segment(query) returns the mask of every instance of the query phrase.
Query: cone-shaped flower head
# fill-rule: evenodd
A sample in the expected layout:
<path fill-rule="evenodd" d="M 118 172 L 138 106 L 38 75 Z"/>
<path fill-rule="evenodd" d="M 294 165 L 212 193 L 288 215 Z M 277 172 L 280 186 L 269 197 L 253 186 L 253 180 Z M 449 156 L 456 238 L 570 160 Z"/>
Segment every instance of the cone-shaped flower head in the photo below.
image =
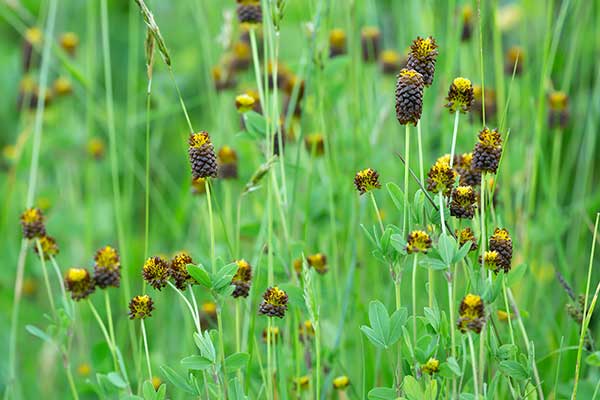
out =
<path fill-rule="evenodd" d="M 329 37 L 329 47 L 330 51 L 329 53 L 331 58 L 341 55 L 345 55 L 347 51 L 346 38 L 346 34 L 344 30 L 337 28 L 331 30 Z"/>
<path fill-rule="evenodd" d="M 40 238 L 45 235 L 46 232 L 44 222 L 45 218 L 41 210 L 37 208 L 30 208 L 21 213 L 20 219 L 23 235 L 26 239 Z"/>
<path fill-rule="evenodd" d="M 237 8 L 237 14 L 239 22 L 243 24 L 248 24 L 253 25 L 262 23 L 262 9 L 259 0 L 237 0 L 238 5 Z"/>
<path fill-rule="evenodd" d="M 468 294 L 461 302 L 459 309 L 459 317 L 457 322 L 457 326 L 460 331 L 464 333 L 470 330 L 478 334 L 480 333 L 485 322 L 485 311 L 484 304 L 480 296 L 472 294 Z"/>
<path fill-rule="evenodd" d="M 281 330 L 278 328 L 280 327 L 272 326 L 271 325 L 270 330 L 266 328 L 265 328 L 262 333 L 262 338 L 264 343 L 266 343 L 270 342 L 271 344 L 275 344 L 279 342 L 281 337 Z"/>
<path fill-rule="evenodd" d="M 361 44 L 362 58 L 364 62 L 373 62 L 377 60 L 379 56 L 381 45 L 381 35 L 380 30 L 376 27 L 370 26 L 366 26 L 361 31 Z"/>
<path fill-rule="evenodd" d="M 403 125 L 410 123 L 417 125 L 422 113 L 422 107 L 424 83 L 423 77 L 420 73 L 413 69 L 404 68 L 400 72 L 397 77 L 395 93 L 395 102 L 396 116 L 400 124 Z"/>
<path fill-rule="evenodd" d="M 233 276 L 231 284 L 235 286 L 235 288 L 232 294 L 233 298 L 243 297 L 247 297 L 251 286 L 252 274 L 252 268 L 250 264 L 245 260 L 241 259 L 236 261 L 236 263 L 238 268 L 234 276 Z"/>
<path fill-rule="evenodd" d="M 461 247 L 470 241 L 471 246 L 469 251 L 473 251 L 477 250 L 478 246 L 477 241 L 474 235 L 474 233 L 470 227 L 466 227 L 455 232 L 456 236 Z"/>
<path fill-rule="evenodd" d="M 267 289 L 263 295 L 263 300 L 259 307 L 259 314 L 268 316 L 269 317 L 276 317 L 283 318 L 287 310 L 288 296 L 285 291 L 282 290 L 275 286 Z"/>
<path fill-rule="evenodd" d="M 410 232 L 407 239 L 406 251 L 410 254 L 413 253 L 427 253 L 432 245 L 432 241 L 429 235 L 425 231 L 419 230 L 415 230 Z"/>
<path fill-rule="evenodd" d="M 421 369 L 422 373 L 432 375 L 439 372 L 440 364 L 439 360 L 432 357 L 427 362 L 421 366 Z"/>
<path fill-rule="evenodd" d="M 156 289 L 160 290 L 167 285 L 167 283 L 169 276 L 169 265 L 167 261 L 161 257 L 155 256 L 147 259 L 143 266 L 142 273 L 144 280 L 150 285 Z"/>
<path fill-rule="evenodd" d="M 66 32 L 61 35 L 59 39 L 60 45 L 62 49 L 70 55 L 73 56 L 75 55 L 75 52 L 79 43 L 79 39 L 78 35 L 73 32 Z"/>
<path fill-rule="evenodd" d="M 473 168 L 472 162 L 473 160 L 473 152 L 468 152 L 470 153 L 465 153 L 460 156 L 457 164 L 456 165 L 456 170 L 459 175 L 459 184 L 462 186 L 469 186 L 476 187 L 480 185 L 481 179 L 481 174 Z"/>
<path fill-rule="evenodd" d="M 489 238 L 489 249 L 493 251 L 497 251 L 500 256 L 499 265 L 507 274 L 511 268 L 513 249 L 512 239 L 511 238 L 508 231 L 506 229 L 496 228 L 493 235 Z"/>
<path fill-rule="evenodd" d="M 146 295 L 140 295 L 133 297 L 129 303 L 129 317 L 131 320 L 136 319 L 144 319 L 151 316 L 151 314 L 154 309 L 154 305 L 153 301 L 150 296 Z"/>
<path fill-rule="evenodd" d="M 455 171 L 449 166 L 449 156 L 448 159 L 440 158 L 430 169 L 427 174 L 427 190 L 436 194 L 441 193 L 445 196 L 449 195 L 453 187 L 456 175 Z"/>
<path fill-rule="evenodd" d="M 218 165 L 218 173 L 220 178 L 225 179 L 236 179 L 238 176 L 238 159 L 236 151 L 231 147 L 226 145 L 220 148 L 217 155 Z"/>
<path fill-rule="evenodd" d="M 194 179 L 212 177 L 217 177 L 217 164 L 216 155 L 214 151 L 214 147 L 211 141 L 209 134 L 205 131 L 201 131 L 190 135 L 189 140 L 189 157 L 191 165 L 192 173 Z"/>
<path fill-rule="evenodd" d="M 479 133 L 479 139 L 474 148 L 473 155 L 472 165 L 475 170 L 482 172 L 496 173 L 502 153 L 502 140 L 500 134 L 497 129 L 491 130 L 486 127 Z"/>
<path fill-rule="evenodd" d="M 452 191 L 452 199 L 450 203 L 450 215 L 456 217 L 466 219 L 472 219 L 475 211 L 477 198 L 475 192 L 471 186 L 459 186 Z"/>
<path fill-rule="evenodd" d="M 568 125 L 570 116 L 568 105 L 568 96 L 565 92 L 559 91 L 555 91 L 550 94 L 548 98 L 549 102 L 548 119 L 548 124 L 550 128 L 555 128 L 559 127 L 564 130 Z"/>
<path fill-rule="evenodd" d="M 411 45 L 407 63 L 407 68 L 415 70 L 422 75 L 425 86 L 431 86 L 434 77 L 436 60 L 438 55 L 437 45 L 435 39 L 431 37 L 425 38 L 417 37 Z"/>
<path fill-rule="evenodd" d="M 347 388 L 350 384 L 350 380 L 349 380 L 348 376 L 344 375 L 337 377 L 333 379 L 333 385 L 334 389 L 339 390 L 343 390 Z"/>
<path fill-rule="evenodd" d="M 469 111 L 474 101 L 474 93 L 472 84 L 469 79 L 459 77 L 454 79 L 449 89 L 447 99 L 448 103 L 446 105 L 452 114 L 458 110 L 464 113 Z"/>
<path fill-rule="evenodd" d="M 174 255 L 169 264 L 169 273 L 175 282 L 175 286 L 180 290 L 183 291 L 189 286 L 197 283 L 194 278 L 191 277 L 187 269 L 187 264 L 193 264 L 193 260 L 191 256 L 185 251 L 181 251 Z"/>
<path fill-rule="evenodd" d="M 497 251 L 493 250 L 487 250 L 483 255 L 483 260 L 480 255 L 480 261 L 486 269 L 493 271 L 497 274 L 502 268 L 502 260 L 501 256 Z"/>
<path fill-rule="evenodd" d="M 249 94 L 247 93 L 243 93 L 235 97 L 235 105 L 237 110 L 241 113 L 245 113 L 253 109 L 256 102 L 255 98 Z"/>
<path fill-rule="evenodd" d="M 378 172 L 371 168 L 367 168 L 356 173 L 354 180 L 355 187 L 359 191 L 360 195 L 362 195 L 373 190 L 381 188 L 381 185 L 379 181 L 379 176 Z"/>
<path fill-rule="evenodd" d="M 87 270 L 82 268 L 70 268 L 65 275 L 64 281 L 66 290 L 70 292 L 72 300 L 78 301 L 87 298 L 95 289 L 95 284 L 93 279 Z"/>
<path fill-rule="evenodd" d="M 97 250 L 94 259 L 94 278 L 96 285 L 103 289 L 109 286 L 114 287 L 120 287 L 121 271 L 120 257 L 119 257 L 118 251 L 110 246 L 106 246 Z"/>
<path fill-rule="evenodd" d="M 403 58 L 397 51 L 393 50 L 385 50 L 381 53 L 380 60 L 381 69 L 384 74 L 394 75 L 401 69 L 406 66 L 406 58 Z"/>

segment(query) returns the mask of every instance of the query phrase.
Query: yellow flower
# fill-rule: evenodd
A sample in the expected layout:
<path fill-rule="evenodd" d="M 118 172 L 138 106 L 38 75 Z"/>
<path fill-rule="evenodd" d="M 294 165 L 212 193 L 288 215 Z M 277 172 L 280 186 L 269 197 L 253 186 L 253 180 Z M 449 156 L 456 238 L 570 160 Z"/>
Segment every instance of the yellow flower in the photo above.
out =
<path fill-rule="evenodd" d="M 410 232 L 407 239 L 407 243 L 406 250 L 408 254 L 415 253 L 427 253 L 432 245 L 432 241 L 429 235 L 425 231 L 419 230 L 415 230 Z"/>
<path fill-rule="evenodd" d="M 381 185 L 379 181 L 379 175 L 377 171 L 371 168 L 367 168 L 356 173 L 354 180 L 355 187 L 359 191 L 360 195 L 364 194 L 373 190 L 381 188 Z"/>
<path fill-rule="evenodd" d="M 421 369 L 423 373 L 428 373 L 426 374 L 432 375 L 438 372 L 439 372 L 440 363 L 439 360 L 438 360 L 434 358 L 430 358 L 426 363 L 421 366 Z"/>
<path fill-rule="evenodd" d="M 339 390 L 343 390 L 349 386 L 350 382 L 349 378 L 345 375 L 343 375 L 337 377 L 333 379 L 333 385 L 334 389 Z"/>

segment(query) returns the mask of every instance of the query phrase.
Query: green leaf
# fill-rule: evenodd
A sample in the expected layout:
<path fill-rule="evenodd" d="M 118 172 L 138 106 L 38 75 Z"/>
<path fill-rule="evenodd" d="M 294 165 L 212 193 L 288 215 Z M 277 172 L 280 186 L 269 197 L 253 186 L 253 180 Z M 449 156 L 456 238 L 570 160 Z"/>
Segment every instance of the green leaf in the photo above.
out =
<path fill-rule="evenodd" d="M 455 264 L 459 262 L 466 257 L 466 256 L 469 252 L 471 248 L 472 244 L 470 241 L 467 241 L 455 254 L 452 260 L 452 263 Z"/>
<path fill-rule="evenodd" d="M 442 260 L 446 265 L 450 265 L 455 257 L 457 246 L 456 242 L 453 237 L 446 233 L 442 233 L 438 240 L 438 249 L 440 256 Z"/>
<path fill-rule="evenodd" d="M 155 400 L 157 397 L 157 393 L 151 381 L 149 380 L 145 380 L 142 387 L 142 391 L 144 398 L 144 400 Z"/>
<path fill-rule="evenodd" d="M 403 390 L 405 395 L 408 400 L 425 400 L 423 392 L 418 381 L 413 377 L 408 375 L 403 378 Z"/>
<path fill-rule="evenodd" d="M 213 364 L 216 359 L 216 352 L 208 331 L 204 331 L 203 335 L 197 334 L 199 333 L 194 333 L 194 341 L 196 345 L 199 349 L 202 356 L 208 358 Z"/>
<path fill-rule="evenodd" d="M 394 389 L 390 388 L 378 387 L 380 388 L 375 388 L 369 391 L 367 396 L 369 400 L 395 400 L 397 397 L 396 391 Z"/>
<path fill-rule="evenodd" d="M 180 362 L 185 368 L 193 370 L 206 370 L 214 364 L 207 358 L 202 356 L 196 355 L 192 355 L 182 359 Z"/>
<path fill-rule="evenodd" d="M 497 351 L 496 353 L 496 357 L 501 360 L 506 360 L 510 359 L 516 355 L 517 351 L 518 350 L 516 345 L 510 344 L 505 344 L 501 346 L 500 346 Z"/>
<path fill-rule="evenodd" d="M 391 245 L 401 254 L 406 254 L 406 247 L 407 243 L 403 235 L 397 234 L 393 234 L 390 239 Z"/>
<path fill-rule="evenodd" d="M 213 284 L 213 289 L 218 292 L 219 292 L 230 286 L 232 279 L 238 268 L 237 263 L 231 263 L 224 266 L 218 270 L 213 278 L 214 283 Z"/>
<path fill-rule="evenodd" d="M 390 323 L 389 340 L 388 345 L 392 345 L 398 341 L 402 335 L 402 327 L 406 324 L 408 313 L 407 309 L 404 306 L 393 313 L 390 318 Z"/>
<path fill-rule="evenodd" d="M 399 211 L 403 211 L 404 205 L 404 195 L 402 190 L 395 183 L 391 182 L 386 184 L 387 191 L 391 198 L 394 204 Z"/>
<path fill-rule="evenodd" d="M 510 360 L 506 360 L 499 363 L 499 370 L 505 375 L 509 377 L 519 380 L 524 380 L 529 378 L 529 375 L 526 369 L 518 362 Z"/>
<path fill-rule="evenodd" d="M 507 287 L 511 287 L 519 281 L 520 281 L 525 274 L 525 273 L 527 269 L 527 264 L 520 264 L 520 265 L 512 269 L 509 273 L 506 278 L 506 285 Z"/>
<path fill-rule="evenodd" d="M 367 337 L 372 343 L 374 345 L 379 348 L 384 349 L 386 348 L 385 342 L 384 338 L 381 337 L 378 332 L 375 331 L 371 328 L 365 325 L 363 325 L 360 329 Z"/>
<path fill-rule="evenodd" d="M 124 389 L 127 388 L 127 384 L 123 379 L 119 373 L 115 372 L 111 372 L 107 374 L 107 377 L 111 384 L 120 389 Z"/>
<path fill-rule="evenodd" d="M 249 354 L 245 353 L 235 353 L 225 358 L 225 370 L 227 373 L 236 371 L 247 366 L 249 359 Z"/>
<path fill-rule="evenodd" d="M 263 116 L 259 114 L 254 111 L 250 111 L 244 114 L 245 122 L 246 129 L 248 133 L 255 137 L 259 137 L 262 138 L 266 136 L 266 120 Z"/>
<path fill-rule="evenodd" d="M 433 269 L 434 270 L 444 270 L 448 268 L 448 264 L 441 260 L 433 257 L 429 257 L 425 256 L 421 258 L 420 258 L 419 262 L 418 262 L 420 266 L 424 266 L 424 267 Z"/>
<path fill-rule="evenodd" d="M 166 366 L 161 366 L 161 371 L 165 376 L 167 380 L 171 383 L 177 388 L 191 394 L 197 394 L 194 388 L 189 384 L 185 378 L 180 375 L 171 368 L 165 365 Z"/>
<path fill-rule="evenodd" d="M 39 328 L 33 325 L 27 325 L 25 328 L 30 334 L 37 337 L 43 341 L 48 343 L 52 343 L 52 340 L 48 334 L 47 334 Z"/>
<path fill-rule="evenodd" d="M 201 285 L 207 288 L 211 288 L 211 278 L 202 265 L 197 266 L 192 264 L 188 264 L 187 269 L 188 273 Z"/>
<path fill-rule="evenodd" d="M 235 378 L 230 380 L 229 383 L 229 398 L 232 400 L 246 400 L 247 398 L 244 393 L 243 388 L 237 377 Z"/>
<path fill-rule="evenodd" d="M 449 378 L 454 377 L 452 376 L 458 377 L 462 376 L 462 372 L 460 367 L 457 361 L 454 357 L 449 357 L 446 361 L 446 362 L 441 365 L 440 369 L 440 373 L 444 376 Z"/>
<path fill-rule="evenodd" d="M 600 351 L 597 351 L 587 356 L 585 360 L 587 364 L 594 366 L 600 366 Z"/>
<path fill-rule="evenodd" d="M 437 313 L 432 309 L 428 307 L 425 307 L 424 310 L 425 317 L 427 321 L 433 328 L 435 332 L 439 332 L 440 318 L 439 312 Z"/>
<path fill-rule="evenodd" d="M 385 346 L 388 346 L 390 326 L 390 319 L 386 307 L 380 301 L 376 300 L 377 301 L 371 301 L 369 305 L 369 319 L 371 327 L 383 340 Z"/>

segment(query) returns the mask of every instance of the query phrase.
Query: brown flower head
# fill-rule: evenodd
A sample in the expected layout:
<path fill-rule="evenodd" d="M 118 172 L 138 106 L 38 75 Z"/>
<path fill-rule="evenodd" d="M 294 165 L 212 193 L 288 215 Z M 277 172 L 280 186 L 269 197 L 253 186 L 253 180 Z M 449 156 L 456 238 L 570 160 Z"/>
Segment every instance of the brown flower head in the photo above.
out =
<path fill-rule="evenodd" d="M 73 32 L 66 32 L 61 35 L 59 39 L 60 45 L 62 49 L 70 55 L 74 56 L 79 43 L 79 39 L 78 35 Z"/>
<path fill-rule="evenodd" d="M 458 239 L 459 244 L 462 248 L 466 243 L 470 242 L 471 246 L 469 251 L 474 251 L 478 249 L 477 241 L 471 228 L 467 227 L 460 230 L 456 230 L 455 234 Z"/>
<path fill-rule="evenodd" d="M 487 269 L 493 271 L 497 274 L 502 268 L 502 262 L 501 255 L 497 251 L 493 250 L 487 250 L 483 255 L 479 257 L 480 263 Z"/>
<path fill-rule="evenodd" d="M 327 264 L 327 259 L 325 255 L 321 253 L 315 253 L 317 254 L 309 255 L 307 258 L 308 265 L 314 268 L 319 274 L 324 274 L 328 271 Z"/>
<path fill-rule="evenodd" d="M 252 268 L 250 264 L 245 260 L 241 259 L 236 261 L 237 267 L 238 267 L 236 272 L 232 279 L 231 284 L 235 286 L 235 288 L 232 294 L 233 298 L 243 297 L 247 297 L 250 289 L 252 277 Z"/>
<path fill-rule="evenodd" d="M 243 93 L 235 97 L 235 105 L 237 110 L 241 113 L 245 113 L 253 109 L 257 100 L 254 97 L 247 93 Z"/>
<path fill-rule="evenodd" d="M 473 168 L 472 164 L 473 156 L 473 152 L 468 152 L 470 153 L 465 153 L 460 156 L 456 165 L 456 170 L 459 176 L 459 185 L 464 186 L 469 186 L 476 187 L 480 185 L 481 179 L 481 174 Z"/>
<path fill-rule="evenodd" d="M 214 148 L 209 135 L 206 131 L 203 131 L 189 135 L 189 157 L 192 171 L 192 175 L 194 179 L 200 178 L 217 177 L 217 162 Z"/>
<path fill-rule="evenodd" d="M 360 195 L 362 195 L 373 190 L 381 188 L 381 185 L 379 181 L 379 176 L 378 172 L 371 168 L 367 168 L 356 173 L 354 180 L 355 187 L 359 191 Z"/>
<path fill-rule="evenodd" d="M 433 375 L 439 372 L 440 364 L 439 360 L 438 360 L 434 358 L 429 358 L 429 359 L 425 364 L 421 365 L 421 371 L 426 374 Z"/>
<path fill-rule="evenodd" d="M 413 253 L 427 253 L 432 245 L 432 241 L 429 235 L 425 231 L 419 230 L 415 230 L 410 232 L 407 239 L 406 251 L 410 254 Z"/>
<path fill-rule="evenodd" d="M 87 154 L 96 160 L 99 161 L 103 159 L 106 152 L 106 149 L 104 141 L 97 137 L 93 137 L 88 141 L 87 146 Z"/>
<path fill-rule="evenodd" d="M 189 286 L 197 283 L 195 279 L 191 277 L 187 269 L 187 264 L 193 264 L 193 260 L 191 256 L 185 251 L 181 251 L 174 255 L 169 264 L 169 273 L 175 282 L 175 286 L 180 290 L 183 291 Z"/>
<path fill-rule="evenodd" d="M 516 77 L 517 76 L 521 75 L 523 71 L 524 59 L 524 52 L 522 48 L 518 46 L 513 46 L 506 51 L 505 68 L 505 73 L 508 75 L 512 75 L 514 69 Z M 516 64 L 516 69 L 514 68 Z"/>
<path fill-rule="evenodd" d="M 471 39 L 473 28 L 473 8 L 469 5 L 465 5 L 462 9 L 461 14 L 463 26 L 462 25 L 461 41 L 465 42 Z"/>
<path fill-rule="evenodd" d="M 432 166 L 427 175 L 427 190 L 436 194 L 441 193 L 445 196 L 449 195 L 453 187 L 456 175 L 455 171 L 449 166 L 449 156 L 447 161 L 444 159 L 440 159 Z"/>
<path fill-rule="evenodd" d="M 493 235 L 489 238 L 489 248 L 490 250 L 498 252 L 500 257 L 499 261 L 499 265 L 507 274 L 510 270 L 511 266 L 513 250 L 512 240 L 509 233 L 506 229 L 496 228 Z"/>
<path fill-rule="evenodd" d="M 237 14 L 239 22 L 243 24 L 247 24 L 254 25 L 262 23 L 262 9 L 259 0 L 237 0 L 238 5 L 237 8 Z"/>
<path fill-rule="evenodd" d="M 380 31 L 377 27 L 369 26 L 363 28 L 361 32 L 361 44 L 362 58 L 364 62 L 372 62 L 376 61 L 379 57 L 380 50 L 381 44 L 381 35 Z"/>
<path fill-rule="evenodd" d="M 459 309 L 459 317 L 457 322 L 457 326 L 460 331 L 464 333 L 470 330 L 478 334 L 480 333 L 485 323 L 485 313 L 484 304 L 480 296 L 472 294 L 468 294 L 461 302 Z"/>
<path fill-rule="evenodd" d="M 407 68 L 412 69 L 420 73 L 423 78 L 424 85 L 428 87 L 432 84 L 435 71 L 435 66 L 438 54 L 437 45 L 435 39 L 431 37 L 425 38 L 418 37 L 413 41 L 407 62 Z"/>
<path fill-rule="evenodd" d="M 422 106 L 424 82 L 421 74 L 412 69 L 403 68 L 400 72 L 397 77 L 395 92 L 395 103 L 396 117 L 401 125 L 405 125 L 411 123 L 416 126 L 422 114 Z"/>
<path fill-rule="evenodd" d="M 46 233 L 44 222 L 45 218 L 41 210 L 37 208 L 30 208 L 21 213 L 20 220 L 22 228 L 23 236 L 28 239 L 39 238 L 43 237 Z"/>
<path fill-rule="evenodd" d="M 276 286 L 267 289 L 263 295 L 263 300 L 259 307 L 259 315 L 265 315 L 269 317 L 276 317 L 283 318 L 287 310 L 288 297 L 287 294 Z"/>
<path fill-rule="evenodd" d="M 496 173 L 502 153 L 502 141 L 501 136 L 497 129 L 491 130 L 486 127 L 479 133 L 479 139 L 475 146 L 473 153 L 472 167 L 476 170 L 481 172 Z"/>
<path fill-rule="evenodd" d="M 468 112 L 470 110 L 474 100 L 474 96 L 473 87 L 469 79 L 459 77 L 454 79 L 449 89 L 447 99 L 448 103 L 446 105 L 449 109 L 451 114 L 458 110 L 464 113 Z"/>
<path fill-rule="evenodd" d="M 452 199 L 450 203 L 450 215 L 458 218 L 472 219 L 475 211 L 477 198 L 475 192 L 471 186 L 459 186 L 452 190 Z"/>
<path fill-rule="evenodd" d="M 129 303 L 129 317 L 131 320 L 136 319 L 144 319 L 151 316 L 151 314 L 154 309 L 154 305 L 153 301 L 150 296 L 146 295 L 140 295 L 133 297 Z"/>
<path fill-rule="evenodd" d="M 169 276 L 169 265 L 167 261 L 163 258 L 158 256 L 154 256 L 147 259 L 143 266 L 142 273 L 144 280 L 150 285 L 156 289 L 160 290 L 167 285 L 167 283 Z"/>
<path fill-rule="evenodd" d="M 395 75 L 400 70 L 406 66 L 406 58 L 403 58 L 397 51 L 393 50 L 384 50 L 381 54 L 380 58 L 380 62 L 382 73 L 391 75 Z"/>
<path fill-rule="evenodd" d="M 568 96 L 565 92 L 559 91 L 553 91 L 549 96 L 548 124 L 550 128 L 558 128 L 565 129 L 568 125 L 570 118 L 570 114 L 568 106 Z"/>
<path fill-rule="evenodd" d="M 49 260 L 51 257 L 55 257 L 59 253 L 59 249 L 58 245 L 56 241 L 53 237 L 47 235 L 43 235 L 39 240 L 42 253 L 45 260 Z M 34 251 L 39 255 L 39 250 L 37 244 L 33 246 Z"/>
<path fill-rule="evenodd" d="M 225 179 L 237 179 L 238 175 L 238 159 L 237 154 L 234 149 L 229 146 L 224 146 L 219 149 L 217 156 L 218 166 L 218 174 L 220 178 Z"/>
<path fill-rule="evenodd" d="M 346 54 L 347 50 L 346 39 L 346 34 L 344 30 L 337 28 L 331 30 L 329 37 L 329 53 L 331 58 L 342 55 Z"/>
<path fill-rule="evenodd" d="M 113 287 L 120 287 L 121 271 L 120 257 L 116 249 L 110 246 L 106 246 L 97 250 L 94 259 L 94 278 L 96 285 L 103 289 L 110 286 Z"/>
<path fill-rule="evenodd" d="M 56 79 L 53 84 L 53 89 L 54 93 L 58 96 L 66 96 L 72 93 L 73 89 L 71 82 L 67 77 L 61 76 Z"/>
<path fill-rule="evenodd" d="M 80 268 L 70 268 L 65 276 L 64 281 L 66 290 L 71 293 L 71 298 L 76 301 L 86 298 L 95 291 L 95 282 L 86 269 Z"/>

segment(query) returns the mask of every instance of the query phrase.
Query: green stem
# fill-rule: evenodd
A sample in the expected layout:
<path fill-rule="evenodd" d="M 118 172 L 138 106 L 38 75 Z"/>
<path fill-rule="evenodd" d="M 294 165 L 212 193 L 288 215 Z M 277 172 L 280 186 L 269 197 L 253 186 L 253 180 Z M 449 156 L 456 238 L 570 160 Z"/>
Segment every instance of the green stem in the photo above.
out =
<path fill-rule="evenodd" d="M 108 346 L 112 356 L 115 370 L 118 370 L 118 362 L 115 351 L 114 344 L 111 339 L 105 325 L 95 307 L 88 297 L 87 301 L 92 312 L 98 323 L 102 333 Z"/>
<path fill-rule="evenodd" d="M 166 283 L 175 290 L 182 299 L 183 299 L 189 310 L 195 325 L 198 334 L 201 334 L 201 327 L 198 319 L 193 307 L 192 306 L 189 301 L 178 288 L 169 281 Z"/>
<path fill-rule="evenodd" d="M 456 350 L 455 325 L 454 306 L 455 302 L 453 286 L 453 282 L 455 278 L 451 270 L 449 269 L 447 278 L 449 310 L 450 321 L 451 345 L 451 355 L 456 361 Z M 457 378 L 453 377 L 452 382 L 452 399 L 457 398 L 457 384 L 456 379 Z"/>
<path fill-rule="evenodd" d="M 144 259 L 148 258 L 149 239 L 150 203 L 150 113 L 152 80 L 149 78 L 148 83 L 146 101 L 146 119 L 145 142 L 145 195 L 144 193 L 145 201 L 145 210 L 144 233 Z"/>
<path fill-rule="evenodd" d="M 216 273 L 215 245 L 214 225 L 213 218 L 213 214 L 211 196 L 211 190 L 210 185 L 208 179 L 205 182 L 205 186 L 207 199 L 207 203 L 209 215 L 209 226 L 210 238 L 211 260 L 211 265 L 213 274 Z"/>
<path fill-rule="evenodd" d="M 113 321 L 112 314 L 112 310 L 111 306 L 110 299 L 107 289 L 104 290 L 105 305 L 107 316 L 111 340 L 115 345 L 116 341 L 114 331 Z"/>
<path fill-rule="evenodd" d="M 511 340 L 511 344 L 516 345 L 513 328 L 512 324 L 511 313 L 508 301 L 507 290 L 505 282 L 505 275 L 502 275 L 502 285 L 504 301 L 505 308 L 506 310 L 509 329 Z"/>
<path fill-rule="evenodd" d="M 483 261 L 485 255 L 486 249 L 487 238 L 485 224 L 485 177 L 486 177 L 484 172 L 481 173 L 480 194 L 480 217 L 481 229 L 480 233 L 481 249 L 481 257 Z M 481 270 L 482 279 L 485 280 L 485 269 L 482 263 Z"/>
<path fill-rule="evenodd" d="M 375 212 L 382 232 L 382 235 L 385 231 L 381 216 L 373 191 L 370 191 L 369 193 Z"/>
<path fill-rule="evenodd" d="M 266 360 L 267 368 L 267 399 L 273 399 L 273 390 L 272 373 L 271 354 L 272 350 L 271 349 L 273 337 L 272 339 L 272 320 L 269 316 L 268 320 L 267 331 L 267 362 Z"/>
<path fill-rule="evenodd" d="M 223 336 L 224 338 L 224 333 L 222 321 L 222 312 L 221 307 L 222 306 L 218 305 L 217 310 L 217 322 L 218 326 L 219 344 L 219 351 L 221 356 L 221 360 L 223 371 L 224 371 L 225 365 L 225 356 L 224 341 Z M 228 391 L 227 378 L 225 373 L 223 372 L 223 388 L 225 399 L 227 398 L 227 389 Z"/>
<path fill-rule="evenodd" d="M 406 236 L 408 233 L 408 205 L 409 207 L 408 198 L 408 189 L 410 161 L 410 131 L 409 126 L 407 123 L 405 126 L 405 163 L 404 186 L 404 192 L 403 227 L 403 234 Z"/>
<path fill-rule="evenodd" d="M 41 262 L 42 266 L 42 270 L 45 284 L 53 316 L 56 318 L 57 316 L 52 290 L 48 275 L 46 268 L 45 260 L 43 254 L 44 254 L 40 243 L 40 240 L 36 238 L 35 242 Z"/>
<path fill-rule="evenodd" d="M 412 300 L 413 322 L 413 344 L 416 348 L 417 338 L 417 327 L 416 320 L 417 322 L 416 315 L 417 317 L 416 308 L 416 285 L 417 265 L 418 253 L 415 253 L 413 258 L 412 283 Z"/>
<path fill-rule="evenodd" d="M 478 381 L 478 377 L 476 363 L 475 352 L 472 338 L 472 334 L 473 333 L 469 332 L 467 334 L 469 345 L 471 357 L 472 366 L 473 380 L 475 399 L 479 399 Z"/>
<path fill-rule="evenodd" d="M 151 365 L 149 352 L 148 347 L 148 343 L 145 325 L 144 319 L 140 320 L 144 346 L 145 354 L 147 365 L 149 377 L 150 382 L 152 382 L 153 375 Z"/>
<path fill-rule="evenodd" d="M 75 400 L 79 400 L 79 396 L 76 387 L 71 370 L 70 365 L 65 368 L 66 372 L 67 378 L 72 395 L 74 399 Z"/>
<path fill-rule="evenodd" d="M 460 112 L 456 110 L 455 115 L 453 132 L 451 148 L 450 159 L 449 164 L 450 162 L 450 168 L 454 167 L 453 166 L 456 142 L 457 134 L 459 122 L 459 118 Z"/>
<path fill-rule="evenodd" d="M 424 164 L 423 157 L 422 138 L 421 121 L 420 118 L 417 124 L 417 139 L 418 143 L 419 161 L 419 177 L 422 185 L 425 181 L 424 178 Z"/>

